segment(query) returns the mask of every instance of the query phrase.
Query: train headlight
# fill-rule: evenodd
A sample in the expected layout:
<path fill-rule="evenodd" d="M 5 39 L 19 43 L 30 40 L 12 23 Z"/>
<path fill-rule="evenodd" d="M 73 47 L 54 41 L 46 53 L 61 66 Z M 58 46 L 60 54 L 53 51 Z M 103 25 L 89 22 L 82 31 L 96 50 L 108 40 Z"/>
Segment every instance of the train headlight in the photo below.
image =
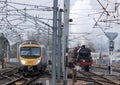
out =
<path fill-rule="evenodd" d="M 82 61 L 85 62 L 85 60 Z"/>
<path fill-rule="evenodd" d="M 24 66 L 25 62 L 24 59 L 23 61 L 22 59 L 21 62 Z"/>
<path fill-rule="evenodd" d="M 40 60 L 38 60 L 37 59 L 36 64 L 39 64 L 40 62 Z"/>

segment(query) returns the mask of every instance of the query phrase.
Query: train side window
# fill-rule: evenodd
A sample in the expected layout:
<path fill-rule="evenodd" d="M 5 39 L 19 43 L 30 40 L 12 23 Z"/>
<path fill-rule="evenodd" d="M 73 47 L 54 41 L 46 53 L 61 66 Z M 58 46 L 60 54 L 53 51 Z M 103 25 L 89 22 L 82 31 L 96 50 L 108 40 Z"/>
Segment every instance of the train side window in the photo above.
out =
<path fill-rule="evenodd" d="M 43 56 L 45 56 L 45 48 L 43 48 L 42 51 Z"/>

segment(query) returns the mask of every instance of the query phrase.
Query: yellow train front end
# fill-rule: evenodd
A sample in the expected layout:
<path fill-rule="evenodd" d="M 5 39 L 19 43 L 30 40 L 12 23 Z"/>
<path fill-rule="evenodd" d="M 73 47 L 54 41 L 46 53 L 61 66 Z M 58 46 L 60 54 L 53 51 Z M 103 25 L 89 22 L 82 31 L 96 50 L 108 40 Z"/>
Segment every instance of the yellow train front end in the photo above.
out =
<path fill-rule="evenodd" d="M 19 52 L 19 67 L 20 65 L 19 69 L 20 71 L 27 72 L 38 72 L 44 70 L 45 70 L 46 66 L 46 64 L 45 60 L 42 60 L 46 58 L 45 57 L 43 54 L 44 53 L 43 50 L 44 52 L 43 47 L 40 46 L 42 45 L 35 43 L 24 43 L 26 44 L 22 44 L 20 47 Z"/>

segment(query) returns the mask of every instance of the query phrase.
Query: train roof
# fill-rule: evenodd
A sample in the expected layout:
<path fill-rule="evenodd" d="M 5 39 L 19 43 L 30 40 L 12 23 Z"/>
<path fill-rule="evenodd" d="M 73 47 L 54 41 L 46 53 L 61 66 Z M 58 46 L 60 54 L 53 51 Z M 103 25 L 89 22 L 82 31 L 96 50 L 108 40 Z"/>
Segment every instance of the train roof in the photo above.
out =
<path fill-rule="evenodd" d="M 25 44 L 39 44 L 37 45 L 41 44 L 37 42 L 38 41 L 32 40 L 28 40 L 22 43 Z"/>
<path fill-rule="evenodd" d="M 20 45 L 21 47 L 21 45 L 30 44 L 34 44 L 39 45 L 43 48 L 47 48 L 46 47 L 44 44 L 40 44 L 40 43 L 34 40 L 27 40 Z"/>

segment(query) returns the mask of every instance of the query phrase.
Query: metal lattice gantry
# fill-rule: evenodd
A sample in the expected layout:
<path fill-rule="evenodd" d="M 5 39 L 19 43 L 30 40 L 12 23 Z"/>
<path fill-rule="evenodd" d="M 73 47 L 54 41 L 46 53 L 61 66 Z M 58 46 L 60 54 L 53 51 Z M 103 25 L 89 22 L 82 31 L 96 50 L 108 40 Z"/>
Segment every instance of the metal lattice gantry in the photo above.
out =
<path fill-rule="evenodd" d="M 73 23 L 69 24 L 71 25 L 71 30 L 70 30 L 71 32 L 69 33 L 70 43 L 77 42 L 77 41 L 79 42 L 78 40 L 84 39 L 85 40 L 81 40 L 86 42 L 88 39 L 90 42 L 90 38 L 92 41 L 93 39 L 94 38 L 99 35 L 100 36 L 105 37 L 105 32 L 107 32 L 112 31 L 117 32 L 119 33 L 120 19 L 120 0 L 91 0 L 93 1 L 89 0 L 87 1 L 89 2 L 85 1 L 79 1 L 79 4 L 83 5 L 84 4 L 85 5 L 89 5 L 89 9 L 87 6 L 82 6 L 86 8 L 78 8 L 80 9 L 75 8 L 71 10 L 75 12 L 71 12 L 71 16 L 75 17 L 77 18 L 73 19 Z M 73 31 L 76 30 L 78 31 Z M 84 3 L 82 4 L 80 3 Z"/>
<path fill-rule="evenodd" d="M 52 32 L 52 27 L 51 23 L 52 25 L 52 20 L 51 16 L 47 16 L 49 15 L 53 15 L 52 14 L 53 9 L 51 5 L 49 6 L 44 6 L 35 4 L 35 5 L 31 3 L 32 4 L 28 4 L 21 2 L 14 2 L 10 0 L 1 0 L 0 3 L 0 31 L 5 34 L 5 35 L 11 42 L 16 41 L 20 40 L 18 41 L 21 42 L 25 34 L 26 36 L 29 30 L 34 31 L 34 36 L 35 34 L 38 35 L 42 35 L 40 34 L 44 35 L 42 36 L 47 35 L 47 36 L 43 38 L 47 38 L 49 36 L 48 34 L 48 30 L 49 28 L 49 33 L 51 36 Z"/>
<path fill-rule="evenodd" d="M 93 27 L 93 28 L 102 26 L 103 30 L 111 29 L 115 23 L 115 25 L 120 25 L 120 10 L 119 12 L 120 8 L 120 1 L 118 0 L 113 1 L 109 0 L 104 1 L 106 0 L 97 0 L 97 1 L 101 7 L 102 9 L 102 11 L 95 14 L 95 17 L 97 16 L 98 18 L 94 18 L 95 23 Z M 105 3 L 107 4 L 102 4 Z"/>

